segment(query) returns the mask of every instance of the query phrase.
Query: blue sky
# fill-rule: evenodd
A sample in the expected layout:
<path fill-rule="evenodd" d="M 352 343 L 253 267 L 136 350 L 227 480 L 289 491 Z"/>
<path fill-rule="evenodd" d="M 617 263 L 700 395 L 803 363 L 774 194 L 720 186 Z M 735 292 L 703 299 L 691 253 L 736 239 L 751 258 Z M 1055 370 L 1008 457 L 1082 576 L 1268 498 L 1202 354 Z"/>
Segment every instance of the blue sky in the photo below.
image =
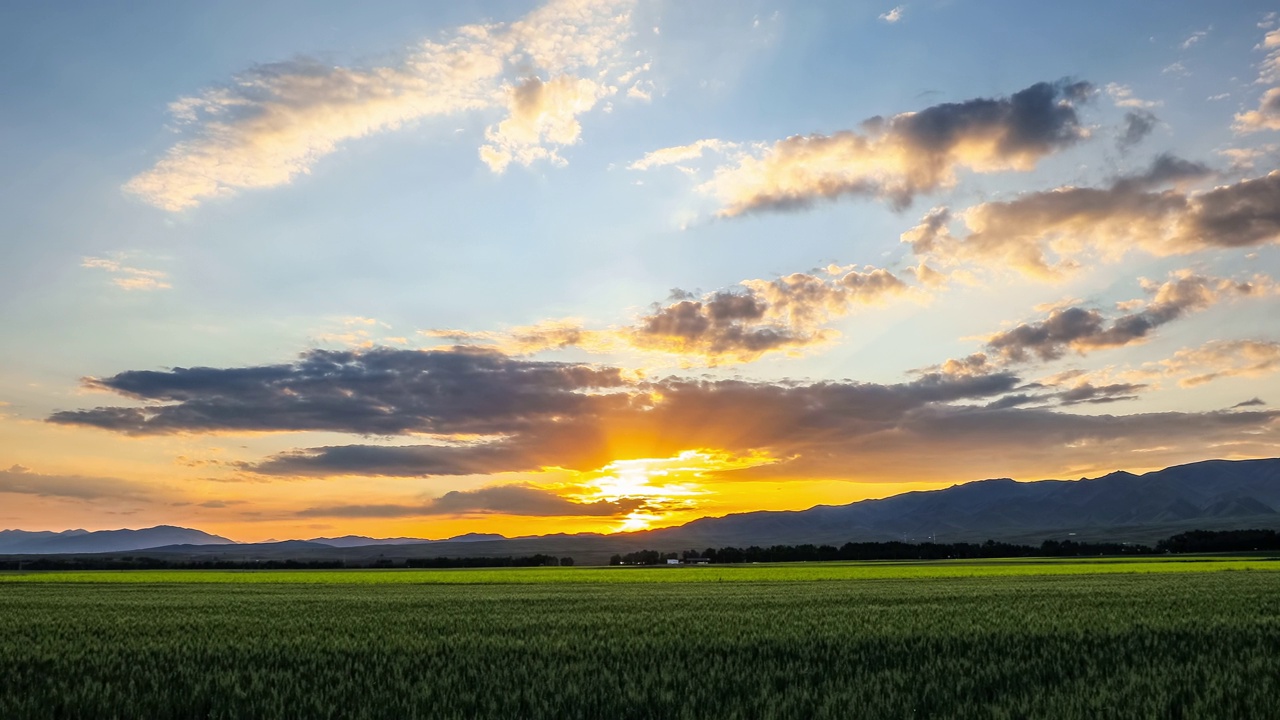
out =
<path fill-rule="evenodd" d="M 437 536 L 455 531 L 627 530 L 737 510 L 841 502 L 998 474 L 1030 479 L 1217 457 L 1275 455 L 1280 302 L 1274 184 L 1280 116 L 1277 7 L 1270 3 L 1053 4 L 1005 2 L 617 3 L 287 3 L 14 5 L 0 10 L 0 161 L 3 261 L 0 265 L 0 453 L 1 526 L 33 528 L 186 522 L 248 539 L 340 530 Z M 331 406 L 260 423 L 252 402 L 224 383 L 322 351 L 344 352 L 349 371 L 381 351 L 429 381 L 443 360 L 502 357 L 521 378 L 533 368 L 617 370 L 624 384 L 569 390 L 571 407 L 491 425 L 440 413 L 435 394 L 408 400 L 427 419 L 389 432 L 321 417 Z M 430 462 L 325 465 L 321 447 L 421 448 L 433 458 L 461 445 L 514 459 L 443 471 Z M 697 391 L 703 427 L 753 429 L 658 441 L 656 407 Z M 984 423 L 1045 427 L 1036 448 L 1010 445 L 994 430 L 967 438 L 925 420 L 981 412 Z M 787 438 L 771 403 L 790 392 L 826 409 L 810 441 Z M 363 385 L 301 386 L 295 374 L 256 389 L 305 404 L 329 392 L 360 400 Z M 918 399 L 894 419 L 831 399 L 853 391 Z M 578 448 L 605 434 L 612 454 L 556 452 L 545 432 L 577 422 Z M 446 392 L 481 399 L 510 388 L 468 375 Z M 92 408 L 149 408 L 140 425 L 104 420 Z M 946 222 L 930 243 L 903 242 L 929 216 Z M 613 395 L 648 414 L 577 407 Z M 268 461 L 284 456 L 321 459 L 292 476 Z M 762 409 L 753 420 L 727 398 L 742 390 Z M 216 370 L 197 392 L 180 368 Z M 862 422 L 899 439 L 882 444 L 847 423 Z M 163 407 L 187 420 L 148 424 Z M 384 413 L 411 412 L 379 395 Z"/>

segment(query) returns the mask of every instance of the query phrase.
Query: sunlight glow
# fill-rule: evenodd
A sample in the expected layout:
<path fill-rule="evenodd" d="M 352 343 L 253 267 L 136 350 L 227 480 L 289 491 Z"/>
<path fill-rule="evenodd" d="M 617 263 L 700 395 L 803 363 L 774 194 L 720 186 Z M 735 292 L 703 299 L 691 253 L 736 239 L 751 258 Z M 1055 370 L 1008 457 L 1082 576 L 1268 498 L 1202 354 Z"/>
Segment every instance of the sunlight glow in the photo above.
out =
<path fill-rule="evenodd" d="M 599 502 L 642 501 L 642 505 L 627 513 L 618 530 L 623 532 L 647 529 L 666 520 L 675 513 L 686 512 L 703 508 L 703 500 L 715 494 L 705 484 L 708 474 L 755 467 L 774 463 L 778 460 L 761 452 L 740 456 L 717 450 L 702 448 L 693 450 L 685 450 L 668 458 L 638 458 L 614 461 L 587 475 L 579 485 L 577 497 L 581 502 Z"/>

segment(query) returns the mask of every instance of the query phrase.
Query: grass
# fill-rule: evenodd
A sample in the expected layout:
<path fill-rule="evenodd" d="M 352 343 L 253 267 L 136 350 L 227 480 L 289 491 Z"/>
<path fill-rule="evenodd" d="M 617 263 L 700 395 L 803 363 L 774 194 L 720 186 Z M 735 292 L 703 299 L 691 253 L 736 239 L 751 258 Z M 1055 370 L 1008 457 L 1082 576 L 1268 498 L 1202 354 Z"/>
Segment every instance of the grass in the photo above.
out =
<path fill-rule="evenodd" d="M 192 571 L 11 574 L 0 577 L 0 718 L 474 718 L 843 718 L 847 717 L 1082 718 L 1273 717 L 1280 690 L 1280 571 L 1280 561 L 1201 558 L 1197 561 L 864 563 L 682 568 L 592 568 L 411 571 L 225 572 Z"/>
<path fill-rule="evenodd" d="M 987 560 L 788 563 L 749 565 L 721 565 L 678 567 L 485 568 L 428 570 L 274 570 L 258 571 L 228 570 L 80 571 L 62 572 L 0 573 L 0 587 L 7 583 L 45 583 L 204 584 L 208 583 L 331 584 L 632 584 L 724 582 L 779 582 L 925 578 L 1004 577 L 1030 575 L 1066 575 L 1124 573 L 1176 573 L 1239 570 L 1280 571 L 1280 559 L 1209 556 L 1184 556 L 1156 559 L 1149 557 L 1072 558 L 1027 558 Z"/>

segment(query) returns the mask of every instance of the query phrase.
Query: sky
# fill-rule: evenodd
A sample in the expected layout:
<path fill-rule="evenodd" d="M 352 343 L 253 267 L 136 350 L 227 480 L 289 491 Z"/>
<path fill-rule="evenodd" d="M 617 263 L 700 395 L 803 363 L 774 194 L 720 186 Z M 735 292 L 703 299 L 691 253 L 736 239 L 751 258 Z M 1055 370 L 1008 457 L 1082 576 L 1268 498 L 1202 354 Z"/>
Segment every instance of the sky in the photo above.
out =
<path fill-rule="evenodd" d="M 1280 51 L 1280 6 L 1267 2 L 1043 3 L 985 0 L 830 2 L 566 0 L 388 3 L 7 3 L 0 14 L 0 527 L 40 530 L 188 525 L 243 541 L 349 535 L 443 538 L 474 531 L 515 535 L 642 530 L 731 513 L 839 504 L 992 477 L 1074 478 L 1212 459 L 1280 456 Z"/>

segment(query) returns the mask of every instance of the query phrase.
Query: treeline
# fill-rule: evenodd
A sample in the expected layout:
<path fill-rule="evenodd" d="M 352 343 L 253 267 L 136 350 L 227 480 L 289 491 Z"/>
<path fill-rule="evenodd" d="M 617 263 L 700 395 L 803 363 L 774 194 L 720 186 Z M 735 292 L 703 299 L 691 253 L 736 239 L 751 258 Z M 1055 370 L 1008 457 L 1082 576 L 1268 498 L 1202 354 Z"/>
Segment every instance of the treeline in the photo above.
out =
<path fill-rule="evenodd" d="M 550 555 L 536 554 L 531 556 L 517 557 L 455 557 L 411 558 L 406 561 L 406 566 L 414 568 L 467 568 L 490 567 L 514 567 L 571 566 L 575 565 L 573 557 L 557 557 Z"/>
<path fill-rule="evenodd" d="M 309 561 L 291 560 L 238 561 L 224 560 L 182 561 L 143 557 L 92 558 L 49 556 L 45 557 L 16 559 L 12 558 L 0 559 L 0 570 L 157 570 L 166 569 L 199 570 L 226 570 L 335 569 L 344 567 L 343 562 L 336 560 L 313 560 Z"/>
<path fill-rule="evenodd" d="M 983 543 L 960 543 L 852 542 L 839 546 L 815 544 L 711 548 L 670 553 L 647 550 L 611 556 L 609 565 L 659 565 L 673 559 L 703 558 L 712 563 L 794 562 L 880 560 L 924 560 L 1035 557 L 1079 557 L 1083 556 L 1265 551 L 1280 550 L 1280 534 L 1272 530 L 1243 530 L 1239 531 L 1191 531 L 1162 540 L 1154 547 L 1139 544 L 1046 540 L 1039 547 L 991 541 Z"/>
<path fill-rule="evenodd" d="M 19 559 L 11 558 L 0 559 L 0 570 L 50 571 L 55 570 L 259 570 L 369 568 L 452 568 L 574 566 L 574 558 L 539 554 L 530 556 L 514 557 L 456 557 L 412 558 L 401 561 L 384 558 L 376 558 L 360 563 L 338 560 L 209 560 L 197 561 L 173 560 L 139 556 L 96 558 L 51 556 Z"/>
<path fill-rule="evenodd" d="M 1280 550 L 1280 533 L 1274 530 L 1246 530 L 1218 532 L 1197 530 L 1180 534 L 1159 542 L 1156 547 L 1158 552 L 1179 553 L 1247 552 Z"/>

